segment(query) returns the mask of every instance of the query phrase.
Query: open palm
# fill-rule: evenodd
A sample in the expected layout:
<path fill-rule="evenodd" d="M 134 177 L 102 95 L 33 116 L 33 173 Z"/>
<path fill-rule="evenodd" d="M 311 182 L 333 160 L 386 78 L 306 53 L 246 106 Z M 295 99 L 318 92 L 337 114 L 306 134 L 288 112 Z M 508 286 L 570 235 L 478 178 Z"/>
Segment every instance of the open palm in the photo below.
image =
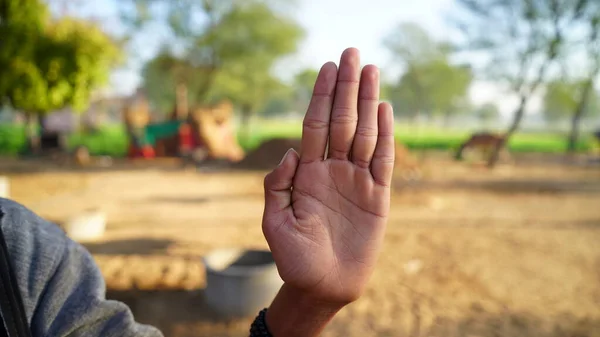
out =
<path fill-rule="evenodd" d="M 263 230 L 283 280 L 289 285 L 302 290 L 320 300 L 336 302 L 351 302 L 360 296 L 372 272 L 381 247 L 389 210 L 391 180 L 394 158 L 393 117 L 391 106 L 379 102 L 379 73 L 377 67 L 369 65 L 361 70 L 358 50 L 348 49 L 342 54 L 339 71 L 334 63 L 328 63 L 323 66 L 316 81 L 312 99 L 303 123 L 301 156 L 291 150 L 284 157 L 281 164 L 265 178 L 265 209 L 263 219 Z"/>

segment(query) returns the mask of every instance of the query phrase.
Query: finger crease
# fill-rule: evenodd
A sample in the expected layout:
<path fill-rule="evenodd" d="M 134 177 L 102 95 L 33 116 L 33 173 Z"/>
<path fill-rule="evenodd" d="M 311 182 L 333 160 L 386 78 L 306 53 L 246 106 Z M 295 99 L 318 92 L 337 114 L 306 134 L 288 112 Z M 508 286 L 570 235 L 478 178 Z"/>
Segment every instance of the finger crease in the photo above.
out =
<path fill-rule="evenodd" d="M 360 80 L 358 79 L 338 79 L 337 81 L 338 85 L 339 83 L 354 84 L 360 84 Z"/>
<path fill-rule="evenodd" d="M 377 129 L 370 127 L 361 126 L 359 125 L 356 130 L 356 135 L 369 138 L 374 138 L 378 136 L 378 132 Z"/>
<path fill-rule="evenodd" d="M 355 157 L 353 158 L 353 162 L 358 166 L 364 169 L 368 169 L 370 166 L 371 162 L 370 160 L 360 159 Z"/>
<path fill-rule="evenodd" d="M 313 93 L 312 97 L 315 98 L 333 98 L 333 94 L 331 93 Z"/>
<path fill-rule="evenodd" d="M 325 121 L 321 120 L 313 119 L 309 119 L 311 120 L 305 120 L 303 124 L 303 126 L 309 129 L 322 129 L 327 128 L 329 123 Z"/>
<path fill-rule="evenodd" d="M 347 202 L 356 207 L 362 211 L 366 213 L 370 214 L 376 217 L 383 219 L 385 219 L 385 217 L 366 209 L 362 207 L 353 201 L 342 194 L 341 194 L 337 188 L 336 186 L 336 189 L 330 188 L 332 187 L 326 186 L 330 189 L 334 190 Z"/>
<path fill-rule="evenodd" d="M 328 209 L 333 212 L 341 216 L 348 222 L 353 226 L 356 231 L 363 240 L 367 241 L 367 237 L 366 239 L 363 234 L 356 228 L 356 226 L 350 218 L 342 212 L 335 209 L 323 202 L 311 194 L 305 191 L 298 191 L 298 193 L 306 197 L 314 200 Z M 343 197 L 339 192 L 338 190 L 338 195 L 339 195 Z"/>

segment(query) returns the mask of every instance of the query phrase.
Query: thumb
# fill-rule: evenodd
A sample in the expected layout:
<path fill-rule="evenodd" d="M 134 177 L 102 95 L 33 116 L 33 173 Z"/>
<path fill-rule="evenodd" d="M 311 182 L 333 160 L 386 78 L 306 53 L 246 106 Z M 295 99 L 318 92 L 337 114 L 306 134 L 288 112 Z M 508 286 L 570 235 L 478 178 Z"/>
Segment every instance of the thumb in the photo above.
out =
<path fill-rule="evenodd" d="M 270 173 L 266 176 L 264 181 L 265 199 L 265 215 L 267 215 L 279 212 L 291 205 L 291 190 L 295 174 L 299 161 L 299 156 L 294 149 L 289 149 L 283 157 L 279 165 Z"/>

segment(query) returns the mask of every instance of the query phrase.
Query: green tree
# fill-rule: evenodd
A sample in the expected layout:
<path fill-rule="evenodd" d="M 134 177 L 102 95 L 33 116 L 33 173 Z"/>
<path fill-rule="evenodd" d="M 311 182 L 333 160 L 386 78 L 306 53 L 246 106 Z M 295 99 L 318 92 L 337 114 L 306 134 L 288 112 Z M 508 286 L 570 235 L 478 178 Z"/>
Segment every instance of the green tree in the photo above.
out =
<path fill-rule="evenodd" d="M 543 116 L 547 123 L 555 123 L 572 115 L 577 105 L 577 97 L 583 83 L 570 83 L 563 81 L 552 81 L 547 85 L 543 100 Z"/>
<path fill-rule="evenodd" d="M 120 16 L 122 26 L 125 30 L 125 36 L 132 42 L 129 46 L 130 57 L 138 58 L 142 62 L 146 61 L 137 50 L 136 46 L 139 39 L 149 32 L 145 28 L 158 27 L 164 28 L 164 34 L 159 38 L 161 43 L 171 48 L 189 56 L 192 49 L 196 49 L 193 54 L 195 62 L 210 63 L 219 61 L 213 57 L 217 55 L 205 46 L 209 39 L 209 33 L 227 16 L 235 9 L 247 6 L 253 6 L 258 4 L 266 6 L 279 16 L 288 16 L 293 13 L 296 8 L 296 0 L 160 0 L 124 0 L 116 2 L 116 8 Z M 208 86 L 215 77 L 211 74 L 206 82 Z M 205 37 L 204 43 L 197 44 L 200 37 Z"/>
<path fill-rule="evenodd" d="M 414 24 L 401 24 L 384 40 L 384 44 L 398 63 L 403 65 L 404 72 L 396 85 L 392 85 L 386 90 L 399 115 L 415 118 L 419 115 L 424 115 L 428 117 L 443 116 L 446 125 L 452 116 L 461 112 L 471 83 L 473 78 L 470 67 L 452 64 L 450 59 L 452 48 L 448 43 L 434 41 L 425 30 Z"/>
<path fill-rule="evenodd" d="M 600 97 L 597 92 L 592 89 L 588 89 L 589 82 L 586 78 L 573 82 L 569 82 L 556 80 L 551 82 L 547 85 L 543 100 L 543 116 L 548 123 L 555 123 L 567 119 L 573 120 L 573 118 L 580 112 L 579 118 L 596 116 L 600 115 Z M 582 96 L 583 98 L 586 94 L 585 103 L 582 110 L 580 111 Z M 573 131 L 573 125 L 571 125 L 571 135 Z M 570 150 L 574 152 L 574 148 Z M 587 94 L 584 93 L 589 90 Z"/>
<path fill-rule="evenodd" d="M 518 128 L 523 118 L 527 106 L 533 96 L 547 79 L 550 70 L 563 55 L 566 33 L 573 25 L 579 15 L 576 3 L 581 1 L 561 0 L 457 0 L 462 17 L 456 19 L 457 27 L 461 29 L 468 42 L 467 50 L 484 57 L 486 61 L 482 70 L 486 76 L 505 85 L 509 91 L 517 95 L 519 102 L 513 113 L 513 121 L 504 136 L 504 142 L 497 145 L 489 159 L 488 166 L 493 167 L 497 161 L 502 148 Z"/>
<path fill-rule="evenodd" d="M 479 107 L 476 111 L 476 115 L 479 120 L 482 124 L 487 125 L 491 124 L 495 122 L 499 119 L 500 115 L 499 109 L 497 105 L 493 103 L 485 103 Z"/>
<path fill-rule="evenodd" d="M 37 75 L 33 61 L 35 54 L 35 47 L 39 39 L 43 29 L 44 23 L 48 17 L 48 13 L 45 6 L 38 0 L 3 0 L 0 6 L 0 35 L 2 43 L 2 48 L 0 48 L 0 68 L 2 72 L 0 75 L 0 99 L 6 103 L 11 104 L 5 101 L 9 99 L 9 93 L 16 82 L 20 81 L 22 77 L 26 79 Z M 14 65 L 18 65 L 17 69 L 11 69 Z"/>
<path fill-rule="evenodd" d="M 189 43 L 182 56 L 176 59 L 167 56 L 168 63 L 155 59 L 145 79 L 145 87 L 153 86 L 154 78 L 169 78 L 188 86 L 191 99 L 198 103 L 209 103 L 223 98 L 229 99 L 238 106 L 241 113 L 242 125 L 247 126 L 252 114 L 263 108 L 270 96 L 270 92 L 281 86 L 281 82 L 272 75 L 272 68 L 279 59 L 296 51 L 298 43 L 303 35 L 303 30 L 293 19 L 274 9 L 265 1 L 248 1 L 242 2 L 230 1 L 225 4 L 205 0 L 203 6 L 195 9 L 207 17 L 209 23 L 197 31 L 192 31 L 182 19 L 172 21 L 173 29 Z M 165 63 L 169 66 L 159 66 Z"/>
<path fill-rule="evenodd" d="M 47 10 L 39 1 L 27 0 L 24 7 L 28 16 L 22 16 L 22 8 L 17 6 L 11 7 L 11 2 L 2 11 L 2 29 L 7 42 L 7 50 L 3 49 L 0 58 L 3 71 L 0 75 L 0 99 L 13 108 L 26 113 L 32 125 L 35 120 L 42 121 L 44 116 L 54 110 L 69 106 L 76 111 L 83 111 L 88 105 L 93 90 L 107 82 L 110 69 L 119 60 L 120 52 L 118 45 L 97 27 L 87 22 L 70 18 L 63 18 L 59 20 L 50 20 L 47 14 Z M 32 147 L 36 147 L 36 136 L 30 124 L 29 135 Z M 24 37 L 20 27 L 27 27 L 28 32 Z"/>
<path fill-rule="evenodd" d="M 246 125 L 252 113 L 261 108 L 268 96 L 270 90 L 281 85 L 271 72 L 274 65 L 281 58 L 295 52 L 299 42 L 303 35 L 303 30 L 295 21 L 288 17 L 278 13 L 265 3 L 257 2 L 256 3 L 233 6 L 204 36 L 197 41 L 197 46 L 202 50 L 211 51 L 213 59 L 217 60 L 219 68 L 214 85 L 210 93 L 214 96 L 223 96 L 232 100 L 240 107 L 242 123 Z"/>
<path fill-rule="evenodd" d="M 263 117 L 275 117 L 281 114 L 286 113 L 292 112 L 294 110 L 293 97 L 293 90 L 288 86 L 282 83 L 281 87 L 277 90 L 271 91 L 269 97 L 264 105 L 264 107 L 260 113 Z"/>
<path fill-rule="evenodd" d="M 576 16 L 579 24 L 577 28 L 581 28 L 586 33 L 582 34 L 580 30 L 576 29 L 575 37 L 582 35 L 584 36 L 582 43 L 587 60 L 585 67 L 584 79 L 577 100 L 577 104 L 571 119 L 571 125 L 567 148 L 567 153 L 574 153 L 579 136 L 580 122 L 586 114 L 598 112 L 599 108 L 597 93 L 594 91 L 597 80 L 600 75 L 600 2 L 591 0 L 577 0 L 575 7 Z"/>
<path fill-rule="evenodd" d="M 301 111 L 305 109 L 308 105 L 311 97 L 314 85 L 318 75 L 318 70 L 310 68 L 301 71 L 295 75 L 293 83 L 294 89 L 294 103 L 296 111 Z"/>
<path fill-rule="evenodd" d="M 192 105 L 205 102 L 198 102 L 198 93 L 207 91 L 207 85 L 208 75 L 213 72 L 212 68 L 202 65 L 193 65 L 186 58 L 175 56 L 168 48 L 164 48 L 151 60 L 145 64 L 142 70 L 143 87 L 152 106 L 166 116 L 167 114 L 172 112 L 174 108 L 179 105 Z M 187 93 L 185 102 L 177 102 L 177 98 L 176 90 L 178 86 L 184 86 Z"/>
<path fill-rule="evenodd" d="M 312 93 L 313 87 L 318 75 L 318 70 L 310 68 L 301 71 L 295 75 L 293 82 L 298 91 Z"/>

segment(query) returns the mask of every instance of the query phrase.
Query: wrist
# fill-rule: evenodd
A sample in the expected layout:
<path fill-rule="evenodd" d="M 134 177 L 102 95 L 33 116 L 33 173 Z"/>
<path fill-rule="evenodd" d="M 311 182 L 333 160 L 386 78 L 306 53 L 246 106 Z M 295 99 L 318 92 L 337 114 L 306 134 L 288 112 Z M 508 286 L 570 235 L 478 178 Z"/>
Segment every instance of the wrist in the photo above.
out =
<path fill-rule="evenodd" d="M 304 337 L 317 336 L 331 320 L 339 310 L 341 310 L 347 303 L 336 303 L 322 300 L 303 290 L 293 287 L 288 284 L 284 284 L 266 313 L 266 322 L 269 330 L 274 337 L 284 336 L 289 337 L 300 336 Z"/>

